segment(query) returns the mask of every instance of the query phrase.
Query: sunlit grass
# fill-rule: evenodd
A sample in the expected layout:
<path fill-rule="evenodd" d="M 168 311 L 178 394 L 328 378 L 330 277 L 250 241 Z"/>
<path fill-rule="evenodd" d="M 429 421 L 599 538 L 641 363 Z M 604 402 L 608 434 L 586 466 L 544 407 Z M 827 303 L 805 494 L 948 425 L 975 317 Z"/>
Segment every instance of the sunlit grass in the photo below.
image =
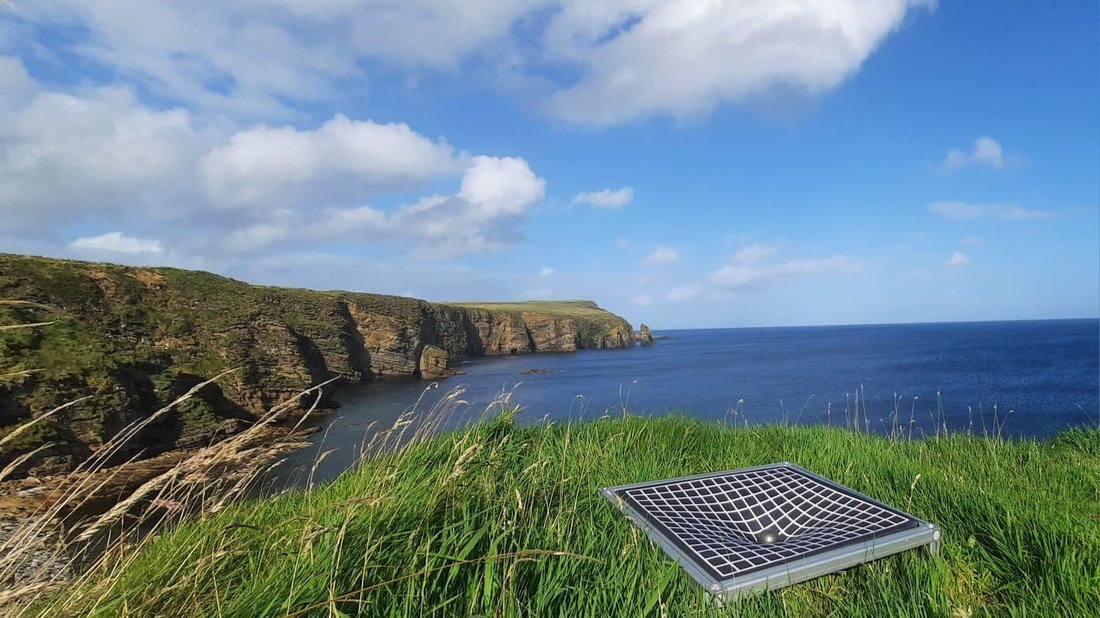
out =
<path fill-rule="evenodd" d="M 158 616 L 424 616 L 646 616 L 724 615 L 737 616 L 866 616 L 1095 615 L 1100 595 L 1100 430 L 1075 428 L 1043 443 L 957 435 L 916 440 L 882 438 L 837 428 L 766 425 L 734 427 L 682 417 L 654 418 L 632 416 L 572 424 L 517 427 L 507 410 L 487 422 L 376 455 L 329 484 L 260 501 L 240 501 L 158 537 L 125 560 L 33 607 L 31 615 Z M 598 494 L 598 487 L 774 462 L 793 462 L 942 526 L 945 535 L 940 555 L 911 551 L 721 608 Z"/>
<path fill-rule="evenodd" d="M 530 300 L 532 301 L 508 302 L 451 302 L 447 304 L 468 308 L 493 311 L 535 312 L 553 315 L 579 316 L 599 319 L 611 317 L 607 312 L 597 306 L 594 302 L 586 300 Z"/>

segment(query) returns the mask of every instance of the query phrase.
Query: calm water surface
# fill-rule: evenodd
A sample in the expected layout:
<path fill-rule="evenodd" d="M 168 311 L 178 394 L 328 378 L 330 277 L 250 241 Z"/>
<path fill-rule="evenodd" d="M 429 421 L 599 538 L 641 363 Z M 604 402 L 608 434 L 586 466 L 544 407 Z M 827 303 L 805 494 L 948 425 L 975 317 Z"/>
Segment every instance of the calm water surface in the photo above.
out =
<path fill-rule="evenodd" d="M 334 449 L 314 471 L 314 480 L 329 479 L 353 463 L 372 424 L 385 427 L 423 396 L 419 408 L 428 409 L 452 389 L 463 387 L 462 400 L 448 424 L 453 427 L 478 416 L 504 391 L 511 392 L 511 402 L 522 406 L 520 421 L 595 418 L 607 414 L 663 414 L 674 412 L 740 423 L 788 422 L 843 425 L 850 421 L 858 396 L 861 424 L 881 433 L 890 430 L 897 409 L 900 423 L 912 425 L 914 437 L 934 431 L 938 418 L 952 431 L 992 432 L 1003 423 L 1003 435 L 1044 438 L 1066 427 L 1100 423 L 1100 319 L 1071 320 L 660 331 L 663 338 L 654 347 L 524 355 L 466 360 L 457 366 L 466 374 L 439 381 L 437 387 L 424 392 L 430 383 L 413 379 L 385 380 L 343 387 L 336 395 L 342 407 L 324 420 L 320 432 L 312 436 L 313 446 L 294 453 L 276 473 L 296 485 L 320 452 Z"/>

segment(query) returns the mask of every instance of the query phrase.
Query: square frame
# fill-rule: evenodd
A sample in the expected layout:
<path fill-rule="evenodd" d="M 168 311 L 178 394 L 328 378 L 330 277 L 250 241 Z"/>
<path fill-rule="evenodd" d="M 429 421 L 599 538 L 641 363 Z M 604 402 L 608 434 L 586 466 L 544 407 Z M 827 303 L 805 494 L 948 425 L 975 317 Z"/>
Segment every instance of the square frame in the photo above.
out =
<path fill-rule="evenodd" d="M 925 545 L 934 553 L 938 552 L 941 531 L 939 527 L 788 462 L 602 488 L 601 493 L 672 558 L 696 581 L 719 601 L 733 600 L 744 594 L 777 589 Z M 728 540 L 727 544 L 709 539 L 703 544 L 683 532 L 697 529 L 679 517 L 668 515 L 677 500 L 687 500 L 698 508 L 704 498 L 713 496 L 697 489 L 729 481 L 734 476 L 734 483 L 744 486 L 742 479 L 781 479 L 777 484 L 764 483 L 758 491 L 770 490 L 764 499 L 778 509 L 776 500 L 783 478 L 795 479 L 801 487 L 820 487 L 817 496 L 842 497 L 847 520 L 856 516 L 855 510 L 862 509 L 880 520 L 879 527 L 866 533 L 849 524 L 848 539 L 830 538 L 809 543 L 796 555 L 779 558 L 777 548 L 788 547 L 781 544 L 762 544 L 751 539 L 742 521 L 740 530 L 732 527 L 720 534 L 713 532 L 716 524 L 712 521 L 702 524 L 712 533 Z M 734 568 L 729 556 L 737 557 L 743 568 Z M 675 497 L 662 497 L 660 490 L 673 493 Z M 734 500 L 744 506 L 744 497 L 738 496 Z M 797 523 L 784 513 L 789 525 Z M 721 570 L 715 567 L 715 561 L 723 564 Z M 792 546 L 799 545 L 792 534 Z M 718 491 L 728 501 L 729 494 Z"/>

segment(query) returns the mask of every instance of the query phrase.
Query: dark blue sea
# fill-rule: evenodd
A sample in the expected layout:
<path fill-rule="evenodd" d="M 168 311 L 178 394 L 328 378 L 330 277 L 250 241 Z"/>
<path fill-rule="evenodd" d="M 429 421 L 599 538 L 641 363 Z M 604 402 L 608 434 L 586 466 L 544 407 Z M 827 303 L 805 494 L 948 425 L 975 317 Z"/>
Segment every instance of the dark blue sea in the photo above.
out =
<path fill-rule="evenodd" d="M 739 424 L 786 423 L 848 425 L 857 421 L 861 429 L 881 433 L 899 430 L 915 438 L 943 431 L 1044 438 L 1068 427 L 1100 424 L 1100 319 L 1038 321 L 679 330 L 655 332 L 664 338 L 651 347 L 470 359 L 457 365 L 465 374 L 433 383 L 411 379 L 383 380 L 340 388 L 336 395 L 342 406 L 321 422 L 321 430 L 311 437 L 314 446 L 295 452 L 279 471 L 286 477 L 299 476 L 322 451 L 333 450 L 314 471 L 314 481 L 331 478 L 356 460 L 367 432 L 387 426 L 419 400 L 418 409 L 425 412 L 455 389 L 462 389 L 447 425 L 456 426 L 478 416 L 503 393 L 509 393 L 511 403 L 520 405 L 519 421 L 590 419 L 606 415 L 659 415 L 673 412 Z"/>

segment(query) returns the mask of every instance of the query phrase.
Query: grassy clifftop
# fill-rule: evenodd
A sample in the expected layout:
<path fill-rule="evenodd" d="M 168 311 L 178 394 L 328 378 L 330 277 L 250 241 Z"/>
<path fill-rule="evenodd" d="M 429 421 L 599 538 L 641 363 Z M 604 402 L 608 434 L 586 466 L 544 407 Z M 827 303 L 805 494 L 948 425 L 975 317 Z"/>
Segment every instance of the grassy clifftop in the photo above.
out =
<path fill-rule="evenodd" d="M 491 311 L 528 312 L 542 313 L 550 315 L 581 316 L 593 319 L 601 319 L 605 317 L 607 312 L 599 307 L 596 303 L 588 300 L 562 300 L 558 301 L 544 300 L 531 300 L 516 302 L 455 302 L 450 304 L 467 308 Z"/>
<path fill-rule="evenodd" d="M 28 302 L 0 305 L 0 325 L 48 321 L 38 328 L 0 332 L 0 433 L 64 403 L 90 396 L 23 435 L 0 456 L 0 465 L 18 453 L 48 442 L 57 444 L 35 460 L 42 471 L 65 470 L 129 422 L 141 418 L 200 382 L 232 367 L 241 369 L 188 401 L 133 446 L 149 452 L 205 443 L 234 431 L 276 403 L 334 375 L 357 381 L 383 375 L 436 377 L 445 373 L 447 360 L 480 355 L 630 346 L 635 342 L 628 322 L 589 303 L 497 304 L 469 308 L 384 295 L 255 286 L 209 273 L 168 268 L 145 268 L 0 254 L 0 299 Z"/>
<path fill-rule="evenodd" d="M 323 487 L 240 504 L 172 531 L 83 584 L 61 591 L 32 615 L 157 616 L 800 616 L 1093 616 L 1100 604 L 1100 430 L 1070 430 L 1047 442 L 998 440 L 959 435 L 914 441 L 885 439 L 835 428 L 772 426 L 734 428 L 685 418 L 624 418 L 561 426 L 516 427 L 507 416 L 372 460 Z M 942 553 L 908 552 L 720 608 L 711 603 L 698 586 L 597 493 L 598 487 L 781 461 L 788 460 L 942 526 Z"/>

